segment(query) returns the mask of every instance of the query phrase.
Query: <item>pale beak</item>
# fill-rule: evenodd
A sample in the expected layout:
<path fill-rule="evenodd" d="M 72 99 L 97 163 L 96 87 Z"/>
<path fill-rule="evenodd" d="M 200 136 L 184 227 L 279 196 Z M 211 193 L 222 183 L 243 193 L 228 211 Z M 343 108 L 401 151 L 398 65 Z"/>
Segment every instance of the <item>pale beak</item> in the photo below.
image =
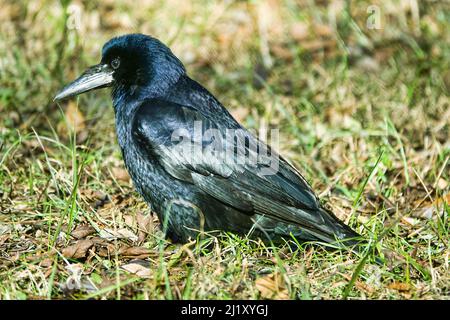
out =
<path fill-rule="evenodd" d="M 110 86 L 114 81 L 113 74 L 114 70 L 110 66 L 106 64 L 99 64 L 89 68 L 78 78 L 66 86 L 54 97 L 54 101 L 58 101 L 70 97 L 92 90 L 96 89 Z"/>

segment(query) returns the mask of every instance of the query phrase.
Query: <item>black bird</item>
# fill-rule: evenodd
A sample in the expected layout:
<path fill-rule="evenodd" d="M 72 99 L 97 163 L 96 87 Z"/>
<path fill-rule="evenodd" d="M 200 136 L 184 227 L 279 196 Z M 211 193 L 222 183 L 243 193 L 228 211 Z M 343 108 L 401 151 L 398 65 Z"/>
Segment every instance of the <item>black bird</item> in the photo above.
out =
<path fill-rule="evenodd" d="M 137 190 L 157 214 L 168 237 L 177 242 L 185 242 L 204 231 L 224 230 L 240 234 L 250 234 L 265 240 L 278 241 L 294 237 L 300 241 L 318 241 L 351 245 L 357 244 L 359 235 L 322 207 L 310 186 L 297 170 L 239 124 L 213 95 L 187 75 L 184 66 L 168 47 L 155 38 L 140 34 L 130 34 L 111 39 L 103 46 L 101 63 L 90 68 L 56 95 L 55 100 L 59 100 L 98 88 L 111 86 L 117 136 L 125 164 Z M 225 139 L 227 132 L 234 132 L 232 139 Z"/>

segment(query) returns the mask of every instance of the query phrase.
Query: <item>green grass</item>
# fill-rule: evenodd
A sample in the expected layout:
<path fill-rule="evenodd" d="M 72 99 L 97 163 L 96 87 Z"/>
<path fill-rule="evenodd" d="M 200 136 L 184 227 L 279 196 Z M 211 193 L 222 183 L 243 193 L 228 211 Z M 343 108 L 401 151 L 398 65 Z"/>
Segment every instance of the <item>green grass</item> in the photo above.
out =
<path fill-rule="evenodd" d="M 159 1 L 133 5 L 121 0 L 113 8 L 101 3 L 80 7 L 82 25 L 74 29 L 60 2 L 44 1 L 32 4 L 8 1 L 2 6 L 0 35 L 0 299 L 62 298 L 77 299 L 281 299 L 449 299 L 450 127 L 450 25 L 450 7 L 443 2 L 418 1 L 419 19 L 413 8 L 402 7 L 395 1 L 359 1 L 350 5 L 349 12 L 312 1 L 279 1 L 228 2 L 194 1 L 181 7 L 177 1 Z M 112 36 L 135 31 L 152 34 L 168 44 L 186 65 L 190 75 L 211 90 L 249 129 L 274 128 L 280 129 L 280 152 L 300 169 L 324 202 L 336 215 L 369 240 L 367 250 L 360 255 L 310 244 L 301 245 L 294 251 L 287 246 L 272 248 L 257 240 L 224 233 L 211 233 L 186 245 L 176 245 L 164 240 L 157 221 L 126 177 L 114 130 L 114 116 L 107 90 L 92 92 L 58 106 L 51 101 L 57 90 L 99 59 L 102 44 Z M 377 4 L 382 13 L 382 30 L 366 29 L 367 6 Z M 78 258 L 70 257 L 69 251 L 83 241 L 89 245 Z M 72 126 L 74 116 L 83 123 Z M 68 1 L 63 4 L 70 9 L 75 4 Z M 329 17 L 336 12 L 336 25 Z M 376 256 L 383 260 L 382 265 L 375 262 Z"/>

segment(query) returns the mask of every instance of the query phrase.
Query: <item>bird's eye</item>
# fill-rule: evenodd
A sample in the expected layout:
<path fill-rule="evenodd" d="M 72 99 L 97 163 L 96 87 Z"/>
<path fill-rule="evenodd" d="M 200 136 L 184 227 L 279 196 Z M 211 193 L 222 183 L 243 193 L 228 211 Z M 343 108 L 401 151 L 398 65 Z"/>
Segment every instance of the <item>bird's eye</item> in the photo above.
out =
<path fill-rule="evenodd" d="M 114 69 L 118 69 L 120 65 L 120 60 L 119 58 L 115 58 L 115 59 L 111 61 L 111 67 Z"/>

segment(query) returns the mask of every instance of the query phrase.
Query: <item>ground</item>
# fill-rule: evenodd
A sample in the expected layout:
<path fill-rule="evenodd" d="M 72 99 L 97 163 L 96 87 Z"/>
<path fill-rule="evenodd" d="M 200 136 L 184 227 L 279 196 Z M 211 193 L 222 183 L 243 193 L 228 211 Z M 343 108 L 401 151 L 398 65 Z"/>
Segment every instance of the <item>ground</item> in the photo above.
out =
<path fill-rule="evenodd" d="M 142 1 L 134 4 L 123 1 L 45 1 L 21 2 L 2 0 L 0 22 L 0 299 L 215 299 L 450 299 L 449 253 L 450 153 L 450 4 L 445 1 L 281 1 Z M 328 250 L 319 245 L 305 244 L 295 250 L 286 246 L 271 248 L 258 241 L 223 233 L 212 234 L 182 246 L 163 240 L 156 218 L 134 189 L 125 170 L 115 136 L 113 111 L 108 90 L 97 91 L 57 105 L 51 100 L 57 90 L 80 74 L 84 68 L 99 61 L 102 44 L 113 36 L 138 31 L 159 37 L 185 63 L 190 75 L 214 93 L 239 121 L 252 129 L 279 129 L 280 143 L 275 147 L 305 175 L 322 200 L 336 215 L 369 240 L 366 250 L 359 255 L 343 250 Z"/>

